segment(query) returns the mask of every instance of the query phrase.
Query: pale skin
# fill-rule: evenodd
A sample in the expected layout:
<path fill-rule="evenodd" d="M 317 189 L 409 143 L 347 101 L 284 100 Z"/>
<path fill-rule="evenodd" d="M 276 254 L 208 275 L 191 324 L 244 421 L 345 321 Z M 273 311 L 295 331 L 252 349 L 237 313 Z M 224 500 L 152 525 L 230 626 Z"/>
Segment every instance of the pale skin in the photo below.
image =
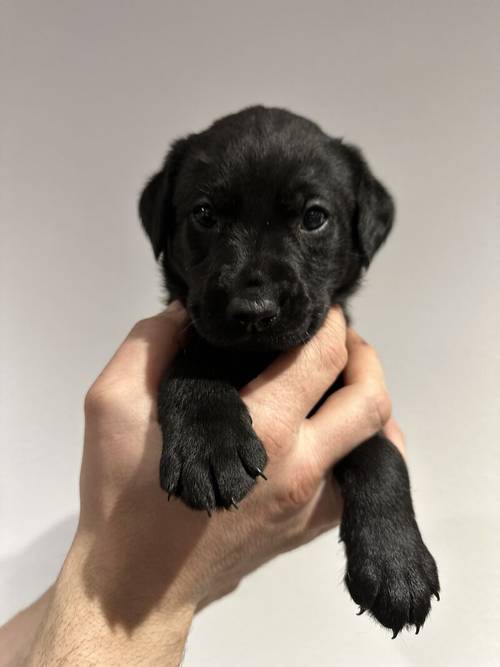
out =
<path fill-rule="evenodd" d="M 155 398 L 160 378 L 181 347 L 188 320 L 184 309 L 175 302 L 163 314 L 138 322 L 88 392 L 85 403 L 85 436 L 80 488 L 81 508 L 77 532 L 56 583 L 35 603 L 12 619 L 0 631 L 0 665 L 179 665 L 194 613 L 214 600 L 233 591 L 244 576 L 281 553 L 308 542 L 339 523 L 342 510 L 342 497 L 332 478 L 331 467 L 357 445 L 381 429 L 402 450 L 403 436 L 393 418 L 381 366 L 375 351 L 351 329 L 347 329 L 341 310 L 333 307 L 321 329 L 308 344 L 284 354 L 240 392 L 270 458 L 265 475 L 237 510 L 216 512 L 212 517 L 190 510 L 177 500 L 169 501 L 157 482 L 161 435 L 155 418 Z M 343 370 L 346 386 L 331 396 L 311 419 L 306 418 L 311 409 Z"/>

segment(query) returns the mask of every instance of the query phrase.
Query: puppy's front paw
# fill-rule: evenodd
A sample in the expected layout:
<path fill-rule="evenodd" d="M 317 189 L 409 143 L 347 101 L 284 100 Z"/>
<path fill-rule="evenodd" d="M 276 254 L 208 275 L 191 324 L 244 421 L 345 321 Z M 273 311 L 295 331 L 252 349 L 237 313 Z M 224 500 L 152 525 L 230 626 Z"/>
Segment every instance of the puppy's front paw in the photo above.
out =
<path fill-rule="evenodd" d="M 228 508 L 235 505 L 243 499 L 254 485 L 257 477 L 262 476 L 267 460 L 265 449 L 253 430 L 249 413 L 243 403 L 236 402 L 223 409 L 219 406 L 207 405 L 202 408 L 193 405 L 185 408 L 184 412 L 162 422 L 163 440 L 163 450 L 160 463 L 160 484 L 167 493 L 181 498 L 190 508 L 210 511 L 216 508 Z"/>
<path fill-rule="evenodd" d="M 423 542 L 417 525 L 413 518 L 404 516 L 391 519 L 386 518 L 371 519 L 357 531 L 345 531 L 349 534 L 344 538 L 347 560 L 345 583 L 353 599 L 360 607 L 360 613 L 367 611 L 384 626 L 392 630 L 394 639 L 404 627 L 415 626 L 417 635 L 430 610 L 432 596 L 439 600 L 439 582 L 437 569 L 434 559 Z"/>

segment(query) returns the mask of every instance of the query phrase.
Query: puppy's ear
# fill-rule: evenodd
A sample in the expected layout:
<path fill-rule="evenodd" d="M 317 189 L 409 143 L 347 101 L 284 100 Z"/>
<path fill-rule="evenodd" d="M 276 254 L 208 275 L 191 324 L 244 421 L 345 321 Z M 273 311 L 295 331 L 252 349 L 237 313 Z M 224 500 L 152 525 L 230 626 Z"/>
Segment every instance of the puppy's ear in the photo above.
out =
<path fill-rule="evenodd" d="M 175 213 L 172 201 L 175 180 L 187 147 L 188 138 L 175 141 L 165 159 L 162 169 L 150 178 L 142 191 L 139 201 L 139 215 L 144 229 L 149 237 L 156 260 L 166 248 L 169 232 L 169 226 L 173 225 Z"/>
<path fill-rule="evenodd" d="M 356 195 L 356 207 L 354 225 L 355 238 L 361 254 L 363 266 L 367 268 L 376 252 L 389 235 L 394 221 L 395 209 L 393 199 L 381 182 L 374 177 L 361 152 L 355 146 L 345 146 L 349 153 L 353 172 L 353 179 Z"/>
<path fill-rule="evenodd" d="M 143 190 L 139 202 L 139 213 L 143 227 L 149 237 L 156 260 L 159 256 L 163 248 L 165 239 L 164 224 L 162 212 L 163 208 L 161 200 L 161 194 L 164 177 L 163 169 L 150 178 Z"/>

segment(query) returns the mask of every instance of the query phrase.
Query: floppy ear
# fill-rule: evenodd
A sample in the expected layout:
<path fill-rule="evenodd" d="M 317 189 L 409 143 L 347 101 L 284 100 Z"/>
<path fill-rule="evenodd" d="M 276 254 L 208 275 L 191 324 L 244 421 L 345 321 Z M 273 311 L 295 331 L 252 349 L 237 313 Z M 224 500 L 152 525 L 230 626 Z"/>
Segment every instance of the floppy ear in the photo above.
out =
<path fill-rule="evenodd" d="M 172 146 L 165 159 L 162 169 L 150 178 L 146 184 L 140 196 L 138 208 L 143 227 L 149 237 L 156 260 L 160 255 L 166 248 L 169 226 L 173 224 L 173 220 L 175 213 L 172 201 L 173 191 L 177 174 L 187 146 L 187 138 L 176 141 Z"/>
<path fill-rule="evenodd" d="M 165 239 L 163 215 L 162 216 L 163 207 L 161 203 L 161 198 L 162 184 L 165 176 L 162 170 L 150 178 L 143 190 L 139 202 L 139 213 L 143 227 L 149 237 L 154 253 L 157 260 L 163 248 Z"/>
<path fill-rule="evenodd" d="M 367 268 L 376 252 L 389 235 L 393 224 L 395 209 L 393 199 L 381 182 L 376 179 L 369 168 L 362 154 L 356 147 L 346 146 L 350 154 L 356 192 L 355 236 L 361 254 L 363 266 Z"/>

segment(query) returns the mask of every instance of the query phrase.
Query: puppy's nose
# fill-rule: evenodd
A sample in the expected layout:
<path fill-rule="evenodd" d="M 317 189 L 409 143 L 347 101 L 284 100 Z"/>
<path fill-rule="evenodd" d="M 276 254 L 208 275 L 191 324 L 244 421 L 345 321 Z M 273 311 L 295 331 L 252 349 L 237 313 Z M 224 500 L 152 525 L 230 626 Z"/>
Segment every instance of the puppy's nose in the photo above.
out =
<path fill-rule="evenodd" d="M 269 326 L 279 312 L 279 308 L 277 303 L 274 299 L 267 297 L 258 297 L 257 296 L 237 296 L 232 298 L 227 307 L 227 317 L 233 321 L 236 321 L 248 328 L 254 327 L 259 331 Z"/>

